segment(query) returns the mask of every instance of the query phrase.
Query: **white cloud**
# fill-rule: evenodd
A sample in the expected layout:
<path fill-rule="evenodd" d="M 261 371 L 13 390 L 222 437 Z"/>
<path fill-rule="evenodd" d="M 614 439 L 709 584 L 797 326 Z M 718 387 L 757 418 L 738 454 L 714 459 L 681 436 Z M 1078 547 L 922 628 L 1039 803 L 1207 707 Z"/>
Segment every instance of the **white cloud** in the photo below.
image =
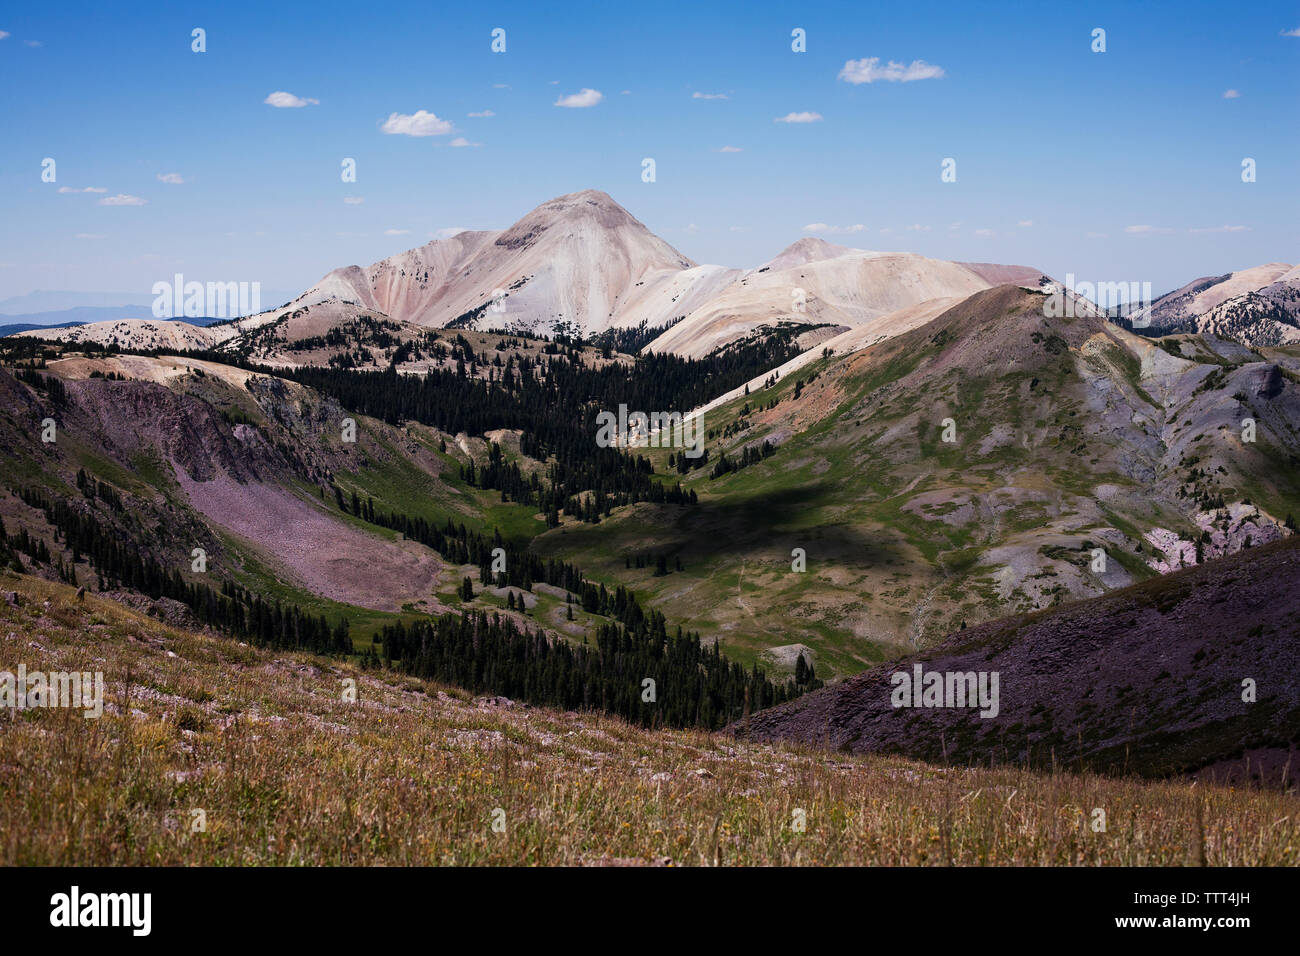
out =
<path fill-rule="evenodd" d="M 1033 220 L 1019 220 L 1016 225 L 1021 228 L 1029 228 L 1034 225 Z"/>
<path fill-rule="evenodd" d="M 434 238 L 443 240 L 451 238 L 460 233 L 468 231 L 465 227 L 447 227 L 439 230 L 431 234 Z"/>
<path fill-rule="evenodd" d="M 919 224 L 913 224 L 907 227 L 907 231 L 920 232 L 926 232 L 930 231 L 931 227 Z"/>
<path fill-rule="evenodd" d="M 838 75 L 839 79 L 855 85 L 874 82 L 880 80 L 888 82 L 907 82 L 945 77 L 945 72 L 941 67 L 927 63 L 923 60 L 915 60 L 907 65 L 891 60 L 883 68 L 878 57 L 872 57 L 855 60 L 848 60 Z"/>
<path fill-rule="evenodd" d="M 1280 35 L 1288 37 L 1300 37 L 1300 27 L 1290 30 L 1285 30 L 1281 31 Z"/>
<path fill-rule="evenodd" d="M 406 229 L 388 229 L 384 231 L 384 235 L 389 236 L 395 236 L 406 235 L 410 233 L 410 230 Z"/>
<path fill-rule="evenodd" d="M 1231 99 L 1240 98 L 1241 95 L 1239 91 L 1235 89 L 1228 89 L 1222 94 L 1222 98 L 1227 99 Z"/>
<path fill-rule="evenodd" d="M 778 117 L 773 121 L 783 123 L 810 123 L 822 120 L 823 116 L 820 113 L 806 111 L 804 112 L 792 112 L 783 117 Z"/>
<path fill-rule="evenodd" d="M 463 137 L 457 137 L 448 144 L 452 147 L 460 148 L 467 147 L 478 147 L 483 144 L 479 143 L 471 142 Z"/>
<path fill-rule="evenodd" d="M 91 187 L 79 188 L 63 186 L 58 189 L 58 193 L 107 193 L 106 188 L 98 187 Z"/>
<path fill-rule="evenodd" d="M 583 108 L 592 107 L 603 101 L 603 94 L 596 89 L 584 88 L 578 93 L 560 97 L 554 105 L 558 107 L 575 108 Z"/>
<path fill-rule="evenodd" d="M 263 103 L 278 108 L 299 108 L 311 105 L 319 105 L 319 100 L 311 98 L 303 98 L 284 91 L 277 91 L 268 95 Z"/>
<path fill-rule="evenodd" d="M 467 114 L 470 118 L 485 118 L 492 117 L 496 115 L 491 109 L 475 112 L 471 112 Z"/>
<path fill-rule="evenodd" d="M 96 240 L 103 239 L 106 237 L 102 234 L 84 233 L 77 233 L 74 238 L 81 240 Z"/>
<path fill-rule="evenodd" d="M 0 31 L 0 41 L 10 36 L 10 33 L 4 31 Z"/>
<path fill-rule="evenodd" d="M 1242 225 L 1220 225 L 1222 226 L 1195 228 L 1190 229 L 1189 232 L 1194 235 L 1226 233 L 1233 233 L 1249 231 L 1249 227 Z"/>
<path fill-rule="evenodd" d="M 743 151 L 743 148 L 728 145 L 716 150 L 721 153 L 738 153 Z"/>
<path fill-rule="evenodd" d="M 108 206 L 143 206 L 148 201 L 139 197 L 127 194 L 118 194 L 98 200 L 98 204 Z"/>
<path fill-rule="evenodd" d="M 1133 235 L 1144 235 L 1167 234 L 1173 231 L 1165 227 L 1158 227 L 1147 224 L 1126 226 L 1124 231 L 1128 234 Z"/>
<path fill-rule="evenodd" d="M 696 91 L 692 95 L 692 99 L 709 100 L 725 100 L 729 99 L 729 95 L 724 93 L 713 94 Z"/>
<path fill-rule="evenodd" d="M 365 199 L 362 197 L 344 197 L 343 201 L 345 204 L 356 205 L 363 203 Z"/>
<path fill-rule="evenodd" d="M 393 135 L 405 135 L 415 137 L 435 136 L 444 135 L 453 131 L 453 123 L 440 119 L 434 114 L 421 109 L 413 114 L 392 113 L 381 127 L 383 133 Z"/>
<path fill-rule="evenodd" d="M 864 224 L 855 224 L 847 226 L 835 226 L 820 222 L 804 225 L 803 232 L 814 233 L 839 234 L 850 234 L 863 232 L 866 228 Z"/>
<path fill-rule="evenodd" d="M 159 182 L 176 185 L 183 184 L 185 181 L 181 175 L 177 173 L 167 173 L 165 174 L 158 174 L 156 178 Z"/>
<path fill-rule="evenodd" d="M 996 235 L 995 231 L 985 228 L 973 230 L 976 237 L 985 238 L 992 237 Z"/>

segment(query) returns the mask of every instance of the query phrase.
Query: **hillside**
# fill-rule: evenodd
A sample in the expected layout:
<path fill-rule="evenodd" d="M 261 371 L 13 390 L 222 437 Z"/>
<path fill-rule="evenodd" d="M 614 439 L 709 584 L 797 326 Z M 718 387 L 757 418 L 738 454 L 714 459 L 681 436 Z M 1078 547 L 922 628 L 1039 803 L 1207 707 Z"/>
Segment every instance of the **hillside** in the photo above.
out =
<path fill-rule="evenodd" d="M 935 648 L 873 669 L 809 697 L 753 716 L 735 729 L 749 739 L 794 741 L 852 753 L 895 753 L 939 763 L 1032 765 L 1161 776 L 1198 772 L 1198 777 L 1294 783 L 1300 740 L 1300 539 L 1292 538 L 1084 601 L 956 632 Z M 928 673 L 998 672 L 1000 685 L 999 713 L 985 719 L 971 709 L 893 707 L 891 674 L 912 671 L 917 663 Z M 1244 703 L 1244 680 L 1254 681 L 1256 700 Z"/>
<path fill-rule="evenodd" d="M 896 758 L 840 755 L 681 731 L 647 731 L 599 715 L 532 708 L 309 656 L 275 651 L 170 626 L 93 595 L 78 603 L 70 587 L 0 571 L 0 657 L 46 671 L 94 669 L 104 673 L 107 700 L 100 720 L 85 720 L 77 710 L 17 710 L 0 735 L 0 861 L 7 865 L 593 865 L 1132 865 L 1293 866 L 1300 862 L 1300 832 L 1292 796 L 1270 791 L 1002 769 L 945 769 Z M 343 702 L 344 679 L 356 681 L 357 703 Z"/>
<path fill-rule="evenodd" d="M 535 543 L 540 553 L 570 556 L 596 573 L 644 589 L 652 603 L 755 660 L 810 650 L 821 676 L 842 676 L 937 640 L 961 626 L 1086 598 L 1174 569 L 1287 535 L 1287 516 L 1300 514 L 1300 483 L 1292 463 L 1300 456 L 1300 391 L 1288 357 L 1210 345 L 1198 338 L 1161 347 L 1095 317 L 1045 318 L 1042 295 L 1002 285 L 972 296 L 896 336 L 847 354 L 815 352 L 787 364 L 777 382 L 763 375 L 703 412 L 710 460 L 686 474 L 683 485 L 699 493 L 700 508 L 681 514 L 644 503 L 593 526 L 546 533 Z M 627 555 L 663 553 L 683 568 L 656 579 L 623 567 Z M 1242 422 L 1256 420 L 1256 442 L 1242 442 Z M 772 453 L 735 468 L 766 441 Z M 670 451 L 650 449 L 656 467 L 667 467 Z M 807 572 L 793 570 L 795 548 L 805 552 Z M 714 475 L 724 454 L 734 470 Z M 944 441 L 945 419 L 951 419 L 953 442 Z"/>

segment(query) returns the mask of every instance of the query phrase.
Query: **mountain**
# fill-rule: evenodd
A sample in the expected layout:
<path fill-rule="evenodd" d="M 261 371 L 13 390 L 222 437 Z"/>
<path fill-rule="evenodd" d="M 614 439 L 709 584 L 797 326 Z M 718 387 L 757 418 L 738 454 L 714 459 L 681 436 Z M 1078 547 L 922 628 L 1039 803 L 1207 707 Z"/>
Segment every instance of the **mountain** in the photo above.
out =
<path fill-rule="evenodd" d="M 399 321 L 432 328 L 473 323 L 545 333 L 563 331 L 584 337 L 621 324 L 664 324 L 689 301 L 693 289 L 712 287 L 731 271 L 716 267 L 699 267 L 653 234 L 606 193 L 586 189 L 545 202 L 502 232 L 463 232 L 362 268 L 355 266 L 337 270 L 289 304 L 293 309 L 335 299 L 352 303 Z M 503 292 L 500 311 L 489 312 L 495 289 Z"/>
<path fill-rule="evenodd" d="M 1211 334 L 1250 346 L 1273 346 L 1300 342 L 1300 268 L 1284 263 L 1272 263 L 1218 276 L 1199 278 L 1178 289 L 1159 297 L 1152 304 L 1149 327 L 1135 330 L 1151 336 L 1193 332 Z"/>
<path fill-rule="evenodd" d="M 748 271 L 696 264 L 655 235 L 604 192 L 585 190 L 545 202 L 503 231 L 465 231 L 366 266 L 338 268 L 282 307 L 202 330 L 180 326 L 163 329 L 155 321 L 94 323 L 57 337 L 72 342 L 116 343 L 128 348 L 222 349 L 289 366 L 307 360 L 299 344 L 370 320 L 413 340 L 426 328 L 498 328 L 526 333 L 588 337 L 611 330 L 668 330 L 650 345 L 651 350 L 698 357 L 779 324 L 822 326 L 837 333 L 872 323 L 881 336 L 897 331 L 884 317 L 937 299 L 958 299 L 1004 280 L 1038 284 L 1038 269 L 946 262 L 909 254 L 860 251 L 810 238 L 801 239 L 758 268 Z"/>
<path fill-rule="evenodd" d="M 956 301 L 996 284 L 979 273 L 976 267 L 903 253 L 887 253 L 850 249 L 807 237 L 786 248 L 766 265 L 743 275 L 654 340 L 648 349 L 698 357 L 777 322 L 805 322 L 836 327 L 841 331 L 873 323 L 883 335 L 896 334 L 909 326 L 880 321 L 889 315 L 937 300 Z M 1038 285 L 1039 270 L 1014 268 Z"/>
<path fill-rule="evenodd" d="M 152 297 L 135 292 L 77 292 L 50 290 L 36 290 L 25 295 L 9 297 L 0 301 L 0 315 L 13 316 L 59 311 L 77 308 L 88 308 L 139 309 L 141 314 L 149 314 L 148 303 Z"/>
<path fill-rule="evenodd" d="M 150 314 L 151 306 L 129 307 L 77 307 L 64 310 L 8 316 L 13 322 L 0 325 L 0 338 L 24 331 L 46 329 L 61 329 L 101 323 L 114 323 L 121 320 Z M 224 320 L 210 317 L 185 318 L 184 324 L 199 327 L 213 324 Z"/>
<path fill-rule="evenodd" d="M 1050 318 L 1045 295 L 1004 284 L 953 303 L 919 306 L 899 334 L 836 352 L 831 338 L 783 365 L 778 379 L 764 372 L 702 408 L 708 460 L 684 474 L 700 505 L 686 512 L 646 502 L 614 513 L 595 525 L 547 531 L 533 545 L 543 556 L 566 556 L 610 579 L 639 588 L 652 606 L 719 640 L 740 659 L 779 661 L 801 646 L 815 657 L 819 676 L 838 677 L 931 643 L 962 626 L 1075 601 L 1289 535 L 1288 519 L 1300 513 L 1300 359 L 1293 350 L 1251 350 L 1192 337 L 1168 350 L 1096 316 Z M 682 570 L 658 578 L 624 566 L 627 556 L 664 554 Z M 656 469 L 666 467 L 670 451 L 650 449 Z M 1254 441 L 1243 441 L 1242 421 L 1254 421 Z M 801 551 L 807 570 L 792 568 Z"/>
<path fill-rule="evenodd" d="M 1248 783 L 1281 781 L 1300 756 L 1300 542 L 1295 537 L 1088 600 L 955 632 L 935 648 L 872 669 L 812 695 L 752 716 L 733 728 L 743 739 L 799 743 L 852 753 L 899 754 L 936 763 L 1003 764 L 1163 776 L 1191 773 Z M 915 675 L 918 664 L 926 674 L 998 673 L 998 713 L 986 718 L 972 708 L 895 706 L 896 674 Z"/>

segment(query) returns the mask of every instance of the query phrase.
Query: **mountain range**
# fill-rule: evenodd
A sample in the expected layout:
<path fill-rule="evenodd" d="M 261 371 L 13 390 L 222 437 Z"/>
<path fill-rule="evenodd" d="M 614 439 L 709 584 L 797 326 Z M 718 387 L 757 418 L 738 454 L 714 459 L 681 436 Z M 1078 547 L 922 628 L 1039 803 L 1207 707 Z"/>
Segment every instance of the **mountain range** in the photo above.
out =
<path fill-rule="evenodd" d="M 937 260 L 800 239 L 760 266 L 744 271 L 692 264 L 601 192 L 582 191 L 547 202 L 504 231 L 461 233 L 369 266 L 338 269 L 280 309 L 204 328 L 178 321 L 124 320 L 13 336 L 0 342 L 0 447 L 6 459 L 0 503 L 11 567 L 88 586 L 187 625 L 289 628 L 323 646 L 411 672 L 434 664 L 403 653 L 404 630 L 430 618 L 488 613 L 574 648 L 615 628 L 638 648 L 681 631 L 743 670 L 673 712 L 744 733 L 815 743 L 812 723 L 831 745 L 936 757 L 933 733 L 909 750 L 892 724 L 863 728 L 888 661 L 962 659 L 996 636 L 1021 697 L 1009 702 L 997 746 L 971 737 L 965 757 L 1033 761 L 1047 748 L 1110 771 L 1128 746 L 1151 773 L 1195 772 L 1255 749 L 1279 759 L 1293 743 L 1297 705 L 1289 684 L 1263 724 L 1157 721 L 1122 735 L 1085 705 L 1100 685 L 1086 681 L 1049 707 L 1053 726 L 1025 737 L 1026 713 L 1049 706 L 1053 675 L 1112 657 L 1153 678 L 1161 715 L 1187 710 L 1202 687 L 1195 626 L 1212 618 L 1194 602 L 1160 618 L 1136 616 L 1145 647 L 1126 645 L 1129 608 L 1170 581 L 1203 581 L 1231 601 L 1235 569 L 1267 568 L 1283 589 L 1238 588 L 1245 604 L 1227 661 L 1282 681 L 1268 654 L 1289 662 L 1300 630 L 1300 611 L 1281 597 L 1296 583 L 1292 544 L 1300 498 L 1300 345 L 1292 342 L 1295 269 L 1282 263 L 1200 280 L 1155 301 L 1150 328 L 1131 329 L 1086 303 L 1063 314 L 1050 306 L 1059 284 L 1033 267 Z M 618 406 L 692 414 L 703 423 L 706 455 L 692 460 L 673 447 L 597 447 L 595 415 Z M 656 715 L 589 682 L 586 697 L 649 724 Z M 1189 745 L 1163 764 L 1152 754 L 1171 727 L 1188 732 Z M 1092 629 L 1106 640 L 1079 649 L 1070 637 Z M 560 698 L 521 678 L 541 704 Z M 186 570 L 197 547 L 208 570 Z M 773 702 L 760 721 L 738 721 Z M 1092 741 L 1065 748 L 1061 734 Z"/>

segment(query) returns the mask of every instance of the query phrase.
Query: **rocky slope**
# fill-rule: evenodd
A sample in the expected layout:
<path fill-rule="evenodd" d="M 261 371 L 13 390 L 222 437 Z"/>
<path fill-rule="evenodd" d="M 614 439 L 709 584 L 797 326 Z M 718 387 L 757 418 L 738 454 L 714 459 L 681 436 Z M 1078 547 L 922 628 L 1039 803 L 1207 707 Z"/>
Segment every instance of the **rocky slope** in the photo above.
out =
<path fill-rule="evenodd" d="M 760 713 L 734 728 L 744 739 L 798 742 L 853 753 L 896 753 L 938 762 L 1053 766 L 1156 775 L 1194 772 L 1233 779 L 1295 779 L 1294 763 L 1300 758 L 1300 540 L 1294 538 L 1068 606 L 958 631 L 933 650 L 878 667 L 793 703 Z M 896 707 L 897 673 L 913 674 L 918 663 L 924 672 L 999 674 L 997 714 L 982 718 L 977 707 Z"/>

